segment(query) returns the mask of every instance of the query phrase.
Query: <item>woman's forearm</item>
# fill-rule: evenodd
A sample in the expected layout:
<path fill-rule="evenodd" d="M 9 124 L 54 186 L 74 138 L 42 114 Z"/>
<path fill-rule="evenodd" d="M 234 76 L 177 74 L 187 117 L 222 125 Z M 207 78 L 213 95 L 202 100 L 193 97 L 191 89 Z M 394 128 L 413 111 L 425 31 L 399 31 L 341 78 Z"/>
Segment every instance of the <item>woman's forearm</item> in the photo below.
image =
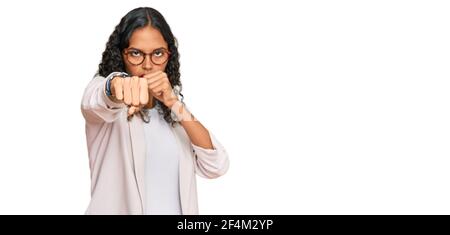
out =
<path fill-rule="evenodd" d="M 177 102 L 176 106 L 171 110 L 175 111 L 177 116 L 179 117 L 181 126 L 183 127 L 189 137 L 191 142 L 195 145 L 207 149 L 214 149 L 212 143 L 208 130 L 189 112 L 181 102 Z"/>

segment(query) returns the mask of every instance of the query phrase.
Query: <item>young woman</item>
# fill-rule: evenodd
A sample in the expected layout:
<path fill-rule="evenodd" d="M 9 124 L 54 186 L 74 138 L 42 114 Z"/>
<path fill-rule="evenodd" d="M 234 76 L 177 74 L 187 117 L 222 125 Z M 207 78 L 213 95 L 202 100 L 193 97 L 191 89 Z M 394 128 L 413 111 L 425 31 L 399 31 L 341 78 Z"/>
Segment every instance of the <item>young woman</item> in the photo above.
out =
<path fill-rule="evenodd" d="M 217 178 L 227 171 L 229 164 L 228 156 L 224 148 L 211 132 L 206 129 L 189 111 L 184 105 L 179 72 L 179 57 L 176 40 L 163 16 L 153 8 L 138 8 L 131 11 L 122 18 L 107 42 L 97 74 L 88 85 L 83 96 L 81 109 L 86 122 L 86 134 L 91 174 L 91 200 L 86 214 L 198 214 L 198 206 L 195 174 L 208 178 Z"/>

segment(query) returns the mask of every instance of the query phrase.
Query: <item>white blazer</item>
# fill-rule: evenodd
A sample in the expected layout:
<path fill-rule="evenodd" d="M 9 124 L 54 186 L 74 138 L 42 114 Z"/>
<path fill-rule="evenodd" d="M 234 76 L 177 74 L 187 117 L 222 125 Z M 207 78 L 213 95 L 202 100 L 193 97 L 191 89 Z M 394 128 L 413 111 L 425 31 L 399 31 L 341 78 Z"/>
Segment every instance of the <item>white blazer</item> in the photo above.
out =
<path fill-rule="evenodd" d="M 125 104 L 119 104 L 110 100 L 105 93 L 106 78 L 99 76 L 95 76 L 86 88 L 82 99 L 81 110 L 86 122 L 86 135 L 91 175 L 91 199 L 86 214 L 143 214 L 145 206 L 144 173 L 146 150 L 143 123 L 142 118 L 138 116 L 133 117 L 129 122 L 127 118 L 127 108 Z M 179 166 L 179 180 L 182 214 L 198 214 L 198 205 L 196 181 L 195 174 L 208 178 L 216 178 L 226 173 L 229 166 L 229 160 L 227 152 L 213 134 L 209 131 L 214 150 L 202 148 L 191 143 L 190 139 L 182 126 L 177 123 L 172 129 L 183 152 Z"/>

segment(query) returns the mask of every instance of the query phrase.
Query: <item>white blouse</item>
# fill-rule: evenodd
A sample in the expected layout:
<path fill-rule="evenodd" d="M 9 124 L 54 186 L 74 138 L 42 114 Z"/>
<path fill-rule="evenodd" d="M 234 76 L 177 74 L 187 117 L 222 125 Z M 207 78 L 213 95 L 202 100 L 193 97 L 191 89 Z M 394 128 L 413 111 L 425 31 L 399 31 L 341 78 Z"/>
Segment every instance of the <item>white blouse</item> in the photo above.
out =
<path fill-rule="evenodd" d="M 146 146 L 147 151 L 145 167 L 145 214 L 165 214 L 182 215 L 180 200 L 179 181 L 179 161 L 181 154 L 180 148 L 177 144 L 174 134 L 170 129 L 171 127 L 158 112 L 159 111 L 155 108 L 149 109 L 148 114 L 150 117 L 150 123 L 144 123 L 144 127 Z"/>

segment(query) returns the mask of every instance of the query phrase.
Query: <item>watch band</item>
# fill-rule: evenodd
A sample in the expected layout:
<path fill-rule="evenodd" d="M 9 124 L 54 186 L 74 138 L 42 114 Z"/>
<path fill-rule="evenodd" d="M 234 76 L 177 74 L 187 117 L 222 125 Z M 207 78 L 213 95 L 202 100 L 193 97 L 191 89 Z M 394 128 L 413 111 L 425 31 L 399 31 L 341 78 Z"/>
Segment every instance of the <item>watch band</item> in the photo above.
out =
<path fill-rule="evenodd" d="M 115 77 L 125 77 L 130 76 L 127 73 L 123 72 L 113 72 L 109 75 L 108 75 L 106 79 L 107 79 L 105 88 L 105 92 L 107 95 L 108 96 L 112 96 L 111 87 L 111 80 Z"/>

